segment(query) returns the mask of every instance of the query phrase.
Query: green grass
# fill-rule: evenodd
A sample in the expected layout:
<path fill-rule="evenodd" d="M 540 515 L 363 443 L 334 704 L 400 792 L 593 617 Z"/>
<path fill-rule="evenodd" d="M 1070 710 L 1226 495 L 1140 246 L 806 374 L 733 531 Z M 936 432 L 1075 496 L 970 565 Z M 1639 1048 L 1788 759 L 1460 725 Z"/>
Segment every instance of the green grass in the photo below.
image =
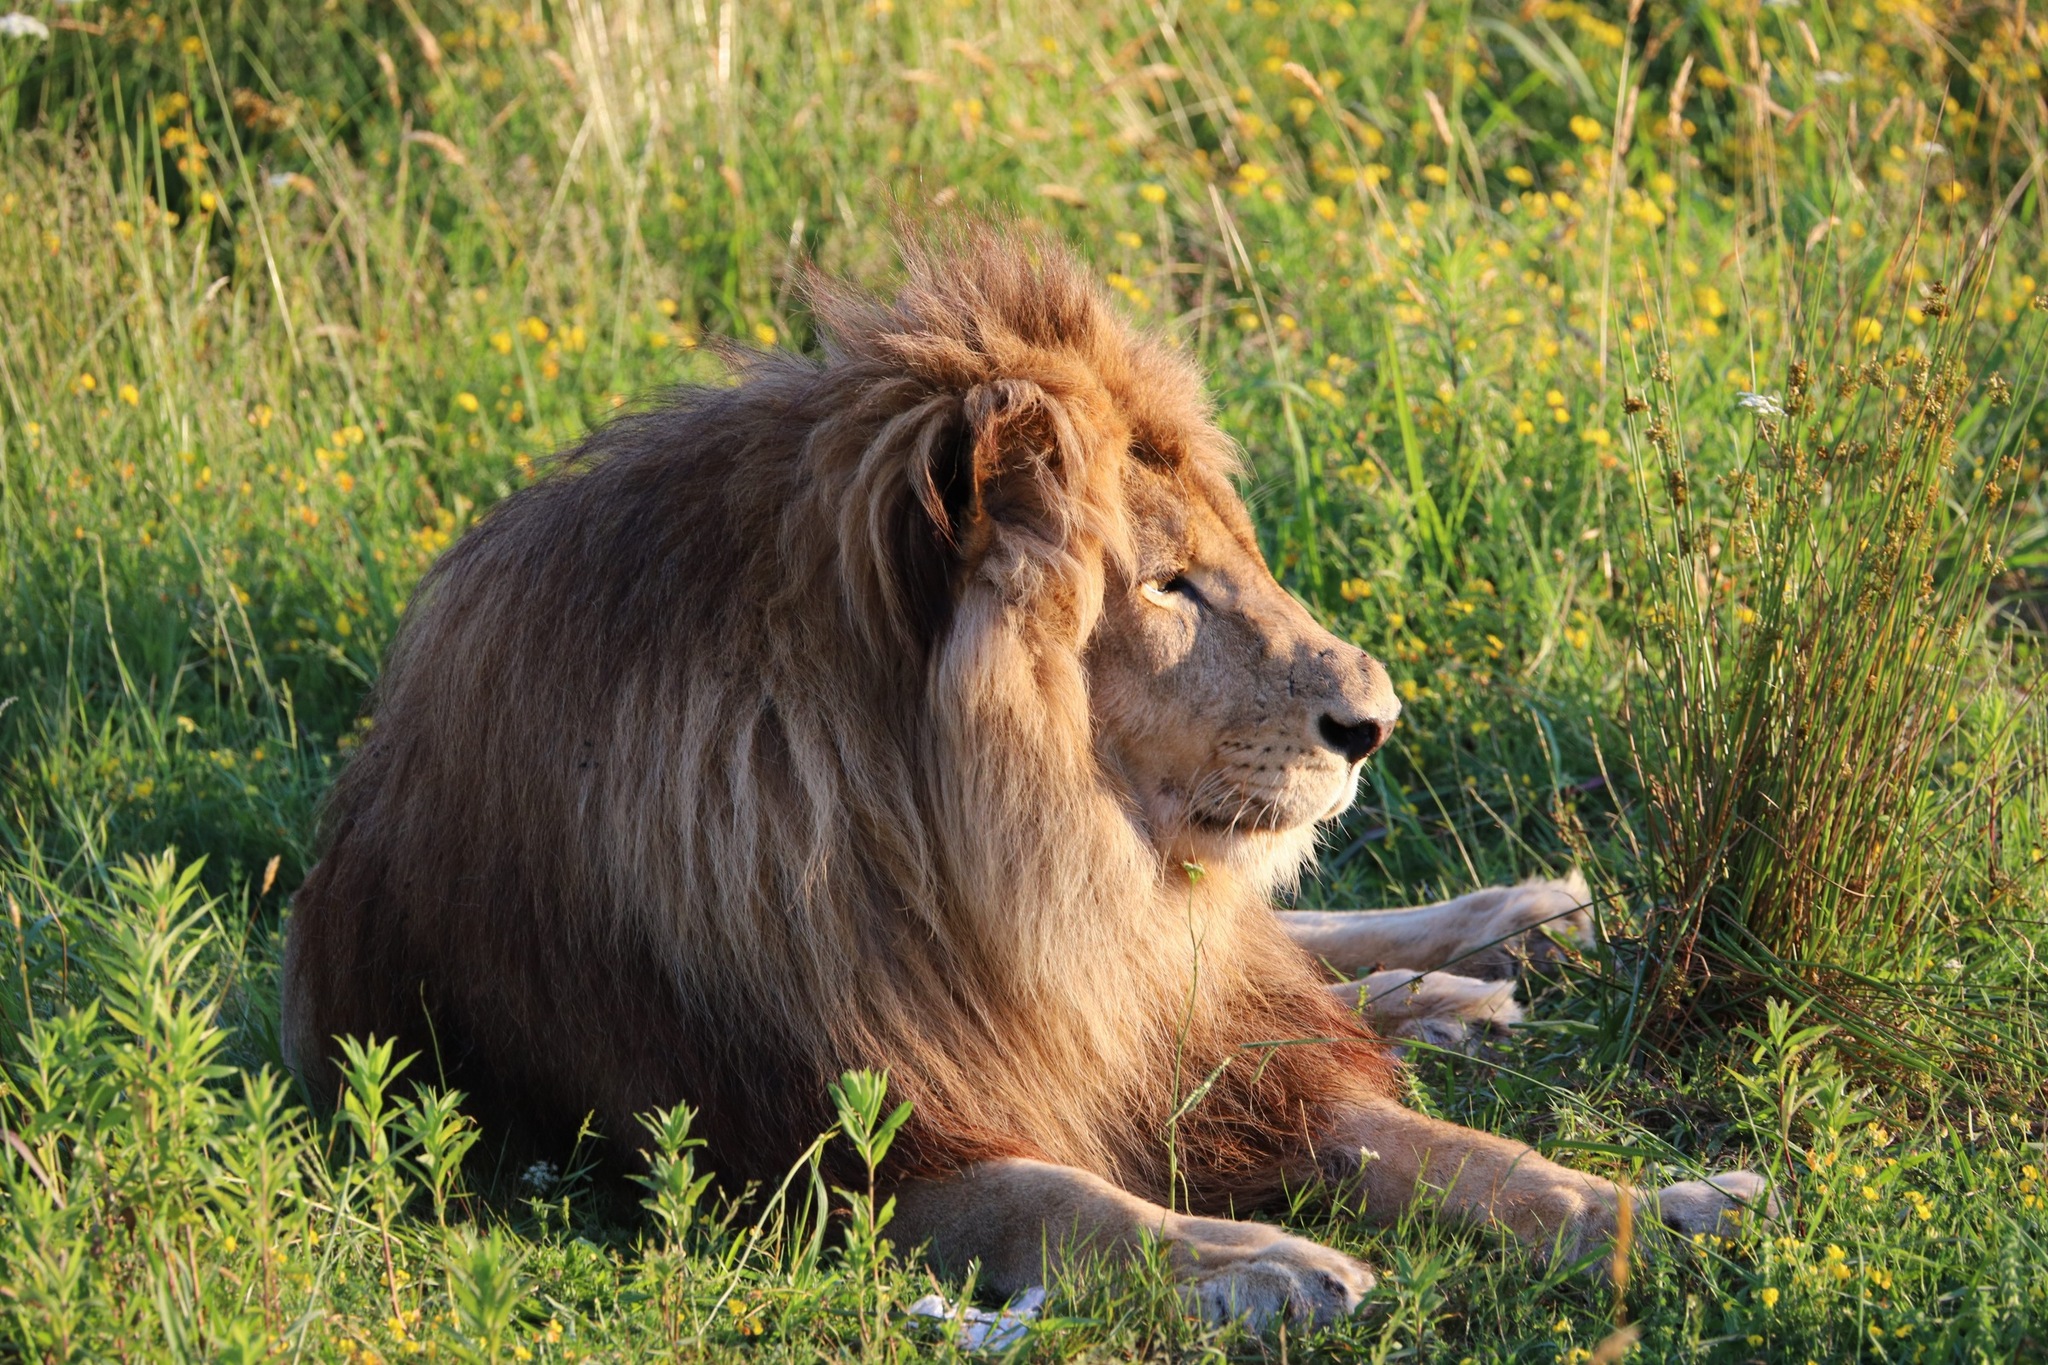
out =
<path fill-rule="evenodd" d="M 597 1358 L 944 1353 L 893 1309 L 930 1288 L 922 1271 L 825 1222 L 809 1171 L 736 1208 L 675 1148 L 653 1216 L 573 1170 L 524 1186 L 449 1105 L 366 1054 L 347 1115 L 313 1120 L 278 1074 L 274 995 L 280 920 L 311 856 L 313 817 L 410 588 L 438 550 L 590 423 L 717 368 L 708 341 L 808 345 L 798 260 L 887 288 L 892 221 L 971 210 L 1019 216 L 1071 241 L 1142 321 L 1175 334 L 1206 364 L 1275 570 L 1331 625 L 1389 662 L 1408 710 L 1303 903 L 1395 903 L 1579 863 L 1600 891 L 1608 947 L 1540 988 L 1533 1027 L 1485 1058 L 1421 1058 L 1413 1102 L 1622 1178 L 1752 1163 L 1782 1182 L 1788 1219 L 1645 1264 L 1621 1294 L 1426 1220 L 1373 1232 L 1306 1198 L 1289 1221 L 1383 1271 L 1371 1310 L 1314 1339 L 1261 1340 L 1184 1321 L 1159 1266 L 1086 1271 L 1060 1287 L 1026 1355 L 1580 1359 L 1626 1320 L 1644 1333 L 1638 1359 L 2018 1359 L 2042 1352 L 2048 1307 L 2043 926 L 2048 923 L 2048 727 L 2038 703 L 2048 520 L 2042 477 L 2043 29 L 2030 11 L 1707 4 L 1628 16 L 1604 5 L 870 3 L 497 6 L 330 4 L 22 4 L 52 37 L 0 39 L 0 963 L 0 1300 L 7 1353 L 30 1358 Z M 1784 417 L 1738 408 L 1741 391 L 1775 397 Z"/>

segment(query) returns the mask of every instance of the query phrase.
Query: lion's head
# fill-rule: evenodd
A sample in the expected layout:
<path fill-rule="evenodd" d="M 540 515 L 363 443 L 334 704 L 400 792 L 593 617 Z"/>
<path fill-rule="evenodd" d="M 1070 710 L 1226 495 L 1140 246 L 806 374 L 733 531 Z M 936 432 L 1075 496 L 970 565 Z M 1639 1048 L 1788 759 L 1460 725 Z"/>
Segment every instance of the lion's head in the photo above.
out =
<path fill-rule="evenodd" d="M 1121 323 L 1083 271 L 1054 249 L 986 233 L 934 251 L 909 251 L 909 280 L 889 305 L 813 279 L 823 360 L 771 354 L 745 361 L 735 388 L 693 390 L 601 429 L 551 477 L 505 501 L 443 558 L 418 592 L 379 685 L 374 728 L 329 801 L 326 854 L 295 901 L 287 969 L 287 1042 L 300 1069 L 325 1084 L 326 1039 L 340 1032 L 401 1037 L 501 1114 L 569 1130 L 589 1111 L 630 1150 L 638 1112 L 684 1099 L 700 1107 L 715 1169 L 768 1176 L 823 1123 L 823 1082 L 847 1066 L 886 1067 L 917 1109 L 904 1160 L 933 1168 L 979 1153 L 1034 1154 L 1156 1188 L 1175 1067 L 1203 1074 L 1251 1041 L 1318 1040 L 1221 1076 L 1178 1140 L 1217 1148 L 1208 1169 L 1272 1169 L 1228 1153 L 1301 1126 L 1300 1104 L 1385 1083 L 1386 1063 L 1277 930 L 1266 898 L 1307 856 L 1316 824 L 1340 811 L 1399 710 L 1381 666 L 1319 627 L 1268 573 L 1231 479 L 1235 461 L 1186 359 Z"/>
<path fill-rule="evenodd" d="M 1087 652 L 1091 703 L 1101 750 L 1125 779 L 1166 855 L 1193 862 L 1240 858 L 1243 844 L 1293 846 L 1292 837 L 1350 806 L 1363 762 L 1382 744 L 1400 708 L 1381 664 L 1325 631 L 1269 574 L 1241 500 L 1216 470 L 1194 460 L 1169 470 L 1134 461 L 1126 472 L 1126 498 L 1135 560 L 1109 576 L 1103 614 Z"/>

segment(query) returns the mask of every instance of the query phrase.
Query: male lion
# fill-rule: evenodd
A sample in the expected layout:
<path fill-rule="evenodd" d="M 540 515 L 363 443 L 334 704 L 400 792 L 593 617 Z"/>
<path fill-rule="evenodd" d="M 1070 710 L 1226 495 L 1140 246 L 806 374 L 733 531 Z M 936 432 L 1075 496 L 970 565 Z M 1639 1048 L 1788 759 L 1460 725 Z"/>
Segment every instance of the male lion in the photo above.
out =
<path fill-rule="evenodd" d="M 416 593 L 377 690 L 374 726 L 330 797 L 323 857 L 295 899 L 285 968 L 287 1056 L 316 1094 L 333 1094 L 332 1038 L 379 1035 L 420 1054 L 492 1119 L 558 1139 L 593 1112 L 602 1131 L 630 1146 L 645 1110 L 687 1101 L 721 1174 L 773 1178 L 826 1126 L 825 1085 L 849 1067 L 879 1068 L 915 1107 L 885 1174 L 899 1201 L 895 1236 L 1006 1291 L 1042 1281 L 1046 1249 L 1123 1250 L 1156 1235 L 1208 1316 L 1331 1318 L 1356 1306 L 1373 1277 L 1357 1260 L 1266 1225 L 1207 1215 L 1268 1208 L 1308 1180 L 1341 1183 L 1380 1221 L 1425 1196 L 1451 1220 L 1502 1226 L 1537 1250 L 1575 1257 L 1614 1236 L 1622 1190 L 1507 1141 L 1404 1109 L 1389 1051 L 1290 938 L 1269 898 L 1309 857 L 1318 824 L 1342 812 L 1400 709 L 1382 665 L 1321 629 L 1267 572 L 1196 373 L 1178 353 L 1125 327 L 1079 268 L 1052 247 L 985 232 L 960 245 L 908 251 L 909 281 L 890 306 L 814 281 L 824 357 L 754 356 L 733 388 L 695 389 L 596 431 L 556 474 L 504 501 L 437 564 Z M 1340 966 L 1425 967 L 1558 911 L 1559 890 L 1539 887 L 1381 919 L 1295 916 L 1294 932 Z M 1761 1185 L 1737 1175 L 1667 1188 L 1647 1207 L 1680 1228 L 1707 1228 Z"/>

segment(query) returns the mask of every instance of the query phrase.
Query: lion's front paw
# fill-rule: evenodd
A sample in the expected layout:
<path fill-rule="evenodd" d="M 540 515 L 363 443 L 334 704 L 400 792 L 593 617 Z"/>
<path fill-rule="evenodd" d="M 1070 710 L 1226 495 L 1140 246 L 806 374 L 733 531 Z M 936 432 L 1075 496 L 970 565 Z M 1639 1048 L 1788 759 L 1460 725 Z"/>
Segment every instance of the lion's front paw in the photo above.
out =
<path fill-rule="evenodd" d="M 1769 1219 L 1778 1217 L 1779 1207 L 1766 1179 L 1754 1172 L 1730 1171 L 1704 1179 L 1676 1182 L 1658 1191 L 1647 1200 L 1660 1223 L 1681 1234 L 1732 1234 L 1745 1214 L 1754 1214 Z"/>
<path fill-rule="evenodd" d="M 1593 943 L 1593 894 L 1585 882 L 1585 875 L 1575 868 L 1562 878 L 1540 878 L 1505 888 L 1507 895 L 1489 928 L 1491 939 L 1503 939 L 1503 948 L 1529 962 L 1543 962 L 1556 956 L 1556 945 L 1567 942 L 1575 948 L 1590 948 Z"/>
<path fill-rule="evenodd" d="M 1283 1317 L 1324 1326 L 1354 1311 L 1376 1282 L 1372 1271 L 1352 1257 L 1299 1237 L 1281 1237 L 1263 1248 L 1225 1264 L 1195 1270 L 1183 1292 L 1191 1307 L 1211 1324 L 1242 1319 L 1253 1331 L 1262 1331 Z"/>

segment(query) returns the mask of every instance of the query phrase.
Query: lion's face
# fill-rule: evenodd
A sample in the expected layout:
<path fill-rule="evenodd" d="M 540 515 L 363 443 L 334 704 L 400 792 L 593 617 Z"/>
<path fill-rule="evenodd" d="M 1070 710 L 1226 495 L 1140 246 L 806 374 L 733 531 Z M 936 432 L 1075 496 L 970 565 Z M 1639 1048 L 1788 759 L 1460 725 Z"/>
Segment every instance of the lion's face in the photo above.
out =
<path fill-rule="evenodd" d="M 1251 846 L 1280 844 L 1306 849 L 1305 832 L 1351 804 L 1364 761 L 1385 740 L 1401 708 L 1381 663 L 1322 629 L 1266 569 L 1242 502 L 1227 484 L 1190 463 L 1171 474 L 1131 461 L 1124 491 L 1137 555 L 1135 580 L 1110 575 L 1103 615 L 1089 647 L 1087 662 L 1098 748 L 1127 781 L 1161 850 L 1194 860 L 1240 857 Z"/>

